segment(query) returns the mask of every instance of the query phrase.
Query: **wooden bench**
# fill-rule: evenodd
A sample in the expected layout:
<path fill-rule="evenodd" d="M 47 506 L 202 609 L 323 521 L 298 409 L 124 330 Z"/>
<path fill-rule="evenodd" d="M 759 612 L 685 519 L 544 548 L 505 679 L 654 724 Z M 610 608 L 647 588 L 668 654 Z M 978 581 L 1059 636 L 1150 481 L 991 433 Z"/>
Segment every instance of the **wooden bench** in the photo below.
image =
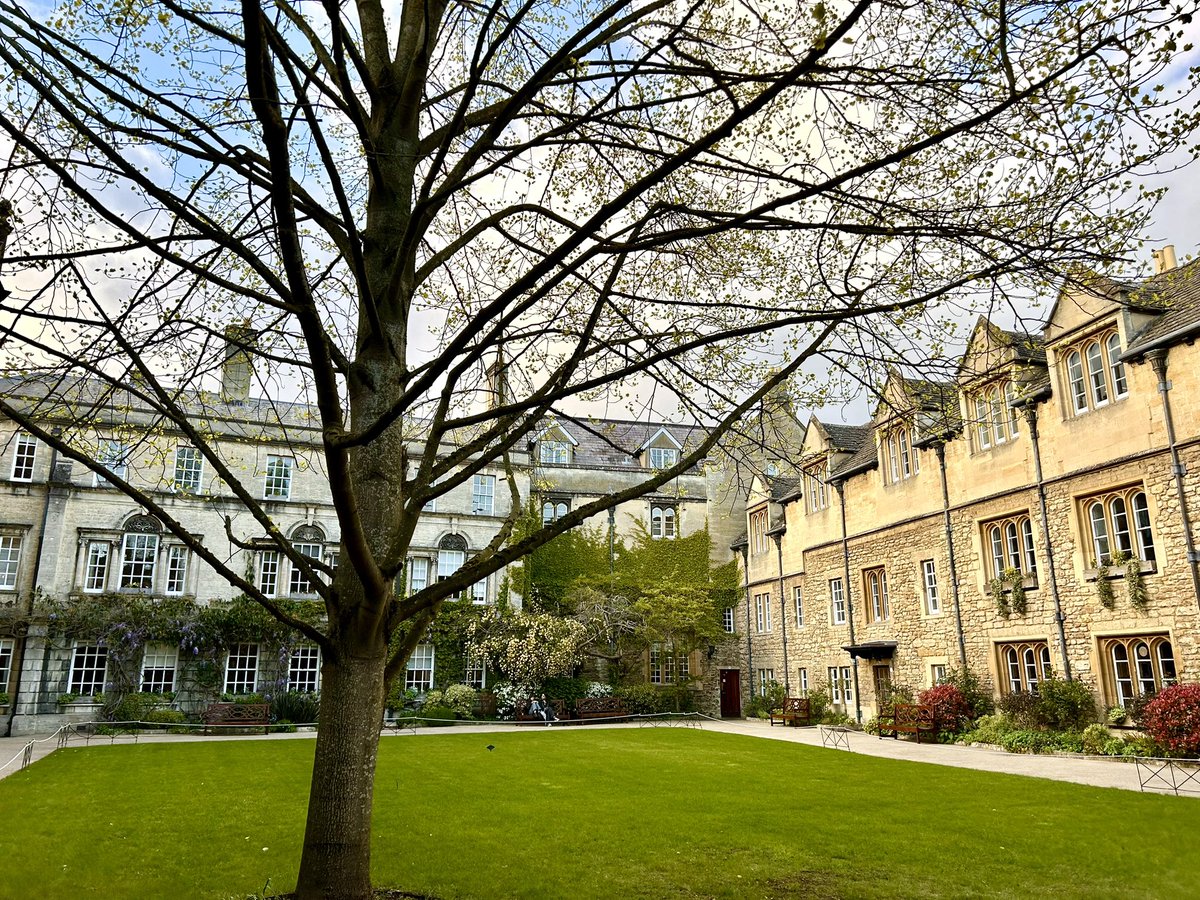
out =
<path fill-rule="evenodd" d="M 914 734 L 918 744 L 922 734 L 936 738 L 938 730 L 932 707 L 916 704 L 894 703 L 890 709 L 882 711 L 878 718 L 880 738 L 887 737 L 898 738 L 900 734 Z"/>
<path fill-rule="evenodd" d="M 611 696 L 582 698 L 576 702 L 576 711 L 579 719 L 583 721 L 600 719 L 625 717 L 629 715 L 623 701 L 619 698 Z"/>
<path fill-rule="evenodd" d="M 246 703 L 222 702 L 210 705 L 201 714 L 202 721 L 205 726 L 204 733 L 208 734 L 209 726 L 263 727 L 263 734 L 267 733 L 270 722 L 270 703 Z"/>
<path fill-rule="evenodd" d="M 790 697 L 784 699 L 782 707 L 770 710 L 770 723 L 773 727 L 778 719 L 781 724 L 796 726 L 811 724 L 809 698 L 794 698 Z"/>
<path fill-rule="evenodd" d="M 533 702 L 532 698 L 517 702 L 514 719 L 518 722 L 542 722 L 546 721 L 540 713 L 533 713 L 529 711 Z M 554 712 L 554 720 L 561 721 L 566 721 L 569 717 L 564 700 L 558 699 L 548 701 Z"/>

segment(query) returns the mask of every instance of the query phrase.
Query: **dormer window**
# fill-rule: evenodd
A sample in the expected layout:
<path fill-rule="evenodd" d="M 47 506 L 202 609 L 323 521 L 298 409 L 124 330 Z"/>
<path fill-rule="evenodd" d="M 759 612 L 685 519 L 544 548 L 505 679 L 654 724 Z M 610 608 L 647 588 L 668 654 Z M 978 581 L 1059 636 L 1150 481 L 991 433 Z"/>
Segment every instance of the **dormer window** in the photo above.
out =
<path fill-rule="evenodd" d="M 1125 365 L 1120 358 L 1121 349 L 1119 335 L 1114 331 L 1109 331 L 1096 337 L 1092 337 L 1065 349 L 1062 353 L 1064 372 L 1071 404 L 1071 412 L 1076 415 L 1101 408 L 1116 400 L 1122 399 L 1129 394 Z"/>
<path fill-rule="evenodd" d="M 920 472 L 919 452 L 915 444 L 916 432 L 907 426 L 900 425 L 887 430 L 882 433 L 880 449 L 882 468 L 887 483 L 897 483 L 912 477 Z"/>
<path fill-rule="evenodd" d="M 829 508 L 829 489 L 825 479 L 827 472 L 827 460 L 821 460 L 818 464 L 804 469 L 804 492 L 807 499 L 807 508 L 809 513 L 815 513 Z"/>
<path fill-rule="evenodd" d="M 968 408 L 974 416 L 975 451 L 984 451 L 1016 439 L 1019 435 L 1019 415 L 1017 410 L 1011 406 L 1015 396 L 1011 382 L 1007 380 L 988 384 L 971 393 L 968 398 Z"/>
<path fill-rule="evenodd" d="M 660 470 L 669 468 L 677 464 L 679 456 L 677 448 L 669 447 L 651 447 L 649 450 L 649 458 L 650 468 L 656 470 Z"/>
<path fill-rule="evenodd" d="M 682 446 L 666 428 L 659 428 L 638 450 L 643 454 L 641 464 L 655 471 L 666 469 L 676 465 L 679 461 Z"/>
<path fill-rule="evenodd" d="M 552 426 L 543 431 L 537 441 L 538 447 L 537 457 L 540 463 L 546 465 L 570 465 L 572 461 L 573 449 L 577 442 L 561 426 Z"/>

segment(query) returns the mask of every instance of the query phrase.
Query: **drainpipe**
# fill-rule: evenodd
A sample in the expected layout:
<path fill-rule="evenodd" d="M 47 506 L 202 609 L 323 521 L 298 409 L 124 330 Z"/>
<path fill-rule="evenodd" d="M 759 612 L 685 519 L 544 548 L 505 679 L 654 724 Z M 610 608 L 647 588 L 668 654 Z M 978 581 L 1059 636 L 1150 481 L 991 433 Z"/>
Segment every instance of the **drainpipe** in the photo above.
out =
<path fill-rule="evenodd" d="M 955 613 L 956 634 L 959 649 L 960 663 L 965 671 L 967 667 L 967 658 L 960 600 L 959 581 L 957 571 L 949 500 L 947 472 L 945 457 L 945 442 L 940 440 L 934 446 L 940 470 L 943 506 L 944 529 L 949 561 L 949 569 L 952 599 Z"/>
<path fill-rule="evenodd" d="M 1029 401 L 1024 408 L 1025 418 L 1030 432 L 1042 530 L 1046 544 L 1046 552 L 1050 592 L 1053 603 L 1057 634 L 1059 641 L 1064 676 L 1068 681 L 1073 679 L 1068 655 L 1065 632 L 1065 616 L 1062 610 L 1058 588 L 1055 561 L 1049 526 L 1047 501 L 1041 460 L 1037 413 L 1035 404 Z"/>
<path fill-rule="evenodd" d="M 1187 469 L 1180 459 L 1173 422 L 1169 394 L 1173 384 L 1166 378 L 1167 362 L 1167 349 L 1157 348 L 1146 353 L 1145 357 L 1150 363 L 1158 379 L 1158 389 L 1162 397 L 1163 411 L 1172 463 L 1172 471 L 1180 507 L 1181 522 L 1184 534 L 1188 562 L 1197 603 L 1200 606 L 1200 557 L 1195 548 L 1183 479 Z"/>
<path fill-rule="evenodd" d="M 747 656 L 747 678 L 750 685 L 750 694 L 754 697 L 754 682 L 753 651 L 750 612 L 751 600 L 749 582 L 748 553 L 748 545 L 741 548 L 745 576 L 746 620 Z"/>
<path fill-rule="evenodd" d="M 839 496 L 844 570 L 844 588 L 849 628 L 850 645 L 855 645 L 854 611 L 852 598 L 845 497 L 845 482 L 842 478 L 832 482 Z M 857 658 L 851 653 L 853 680 L 856 710 L 856 721 L 862 723 L 862 712 L 859 685 L 859 678 Z"/>
<path fill-rule="evenodd" d="M 782 551 L 782 540 L 783 530 L 772 535 L 776 544 L 779 569 L 779 583 L 781 595 L 781 616 L 782 644 L 785 684 L 785 695 L 791 696 L 790 688 L 787 631 L 786 621 L 787 615 L 787 607 L 784 580 L 784 573 Z"/>

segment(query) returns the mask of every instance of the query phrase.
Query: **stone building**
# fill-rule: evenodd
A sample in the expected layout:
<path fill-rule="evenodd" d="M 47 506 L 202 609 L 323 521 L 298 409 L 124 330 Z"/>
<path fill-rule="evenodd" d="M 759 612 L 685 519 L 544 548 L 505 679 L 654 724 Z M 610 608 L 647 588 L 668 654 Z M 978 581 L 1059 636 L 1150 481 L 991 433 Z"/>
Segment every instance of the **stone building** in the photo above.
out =
<path fill-rule="evenodd" d="M 1200 506 L 1200 314 L 1200 263 L 1177 268 L 1171 248 L 1156 255 L 1159 272 L 1135 284 L 1100 279 L 1061 291 L 1040 335 L 1006 331 L 981 317 L 952 380 L 938 383 L 892 375 L 868 424 L 852 428 L 810 420 L 802 441 L 799 479 L 759 479 L 748 498 L 745 538 L 735 543 L 742 557 L 746 596 L 736 613 L 746 665 L 740 688 L 758 691 L 774 680 L 794 696 L 822 683 L 838 709 L 859 720 L 874 714 L 890 682 L 920 689 L 937 682 L 949 667 L 964 667 L 989 678 L 997 694 L 1032 690 L 1051 673 L 1085 681 L 1104 706 L 1118 706 L 1200 671 L 1200 581 L 1192 520 Z"/>
<path fill-rule="evenodd" d="M 340 533 L 325 472 L 315 410 L 303 404 L 251 398 L 248 363 L 231 353 L 220 392 L 188 396 L 189 418 L 200 425 L 227 471 L 220 478 L 211 461 L 139 402 L 135 391 L 105 390 L 98 383 L 7 380 L 0 387 L 5 400 L 37 409 L 43 427 L 70 432 L 73 445 L 86 447 L 117 477 L 143 490 L 156 509 L 139 506 L 100 473 L 60 455 L 9 420 L 0 421 L 0 691 L 10 699 L 0 710 L 3 733 L 44 730 L 67 720 L 96 717 L 93 696 L 112 687 L 117 660 L 103 643 L 83 635 L 55 634 L 34 600 L 71 598 L 79 605 L 104 595 L 193 600 L 204 606 L 243 594 L 163 525 L 163 515 L 173 517 L 206 549 L 272 598 L 318 602 L 314 585 L 320 566 L 337 566 Z M 551 423 L 512 456 L 520 503 L 532 501 L 546 519 L 556 518 L 572 506 L 629 485 L 676 461 L 698 432 L 674 425 L 582 420 Z M 514 502 L 499 465 L 471 475 L 423 508 L 403 573 L 404 588 L 412 592 L 451 574 L 497 535 Z M 620 505 L 611 518 L 617 536 L 640 526 L 664 540 L 713 525 L 721 557 L 742 515 L 739 503 L 726 513 L 717 495 L 720 477 L 706 464 L 673 479 L 645 498 Z M 277 648 L 249 639 L 233 643 L 209 660 L 209 692 L 252 693 L 281 685 L 320 690 L 319 648 L 292 640 Z M 196 648 L 149 643 L 124 664 L 130 689 L 175 694 L 177 705 L 201 703 Z M 405 685 L 420 691 L 442 681 L 433 644 L 420 644 L 409 662 Z M 475 584 L 463 599 L 484 605 L 503 595 L 511 605 L 521 605 L 520 593 L 501 570 Z M 310 572 L 283 553 L 238 498 L 241 490 L 260 503 L 285 542 L 315 564 Z M 488 675 L 482 666 L 468 664 L 462 679 L 484 687 Z"/>

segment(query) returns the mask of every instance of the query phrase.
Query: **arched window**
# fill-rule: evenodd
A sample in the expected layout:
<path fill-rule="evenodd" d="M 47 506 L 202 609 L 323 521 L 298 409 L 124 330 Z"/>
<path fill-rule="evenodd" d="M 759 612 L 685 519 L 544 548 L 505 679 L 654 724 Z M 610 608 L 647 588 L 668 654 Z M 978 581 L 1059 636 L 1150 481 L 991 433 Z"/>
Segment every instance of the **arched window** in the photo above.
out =
<path fill-rule="evenodd" d="M 1052 676 L 1048 644 L 1043 641 L 1031 641 L 999 645 L 1000 657 L 1006 681 L 1004 693 L 1037 693 L 1039 683 Z"/>
<path fill-rule="evenodd" d="M 980 450 L 991 448 L 991 428 L 989 420 L 989 409 L 986 400 L 981 396 L 976 398 L 974 405 L 977 425 L 977 432 Z"/>
<path fill-rule="evenodd" d="M 1091 391 L 1091 398 L 1096 408 L 1107 404 L 1109 398 L 1103 358 L 1099 342 L 1090 342 L 1086 347 L 1085 352 Z"/>
<path fill-rule="evenodd" d="M 1118 398 L 1128 395 L 1128 389 L 1125 366 L 1120 357 L 1121 348 L 1118 334 L 1113 333 L 1108 336 L 1105 343 L 1113 390 L 1113 395 Z"/>
<path fill-rule="evenodd" d="M 1092 553 L 1091 565 L 1109 565 L 1117 554 L 1136 557 L 1145 562 L 1153 563 L 1157 560 L 1146 493 L 1139 487 L 1131 487 L 1085 499 L 1083 506 L 1083 517 L 1089 533 Z"/>
<path fill-rule="evenodd" d="M 1015 398 L 1014 391 L 1011 382 L 1005 382 L 1004 387 L 1004 393 L 1006 404 L 1008 407 L 1008 418 L 1009 430 L 1011 437 L 1016 438 L 1019 433 L 1019 413 L 1016 407 L 1012 405 Z"/>
<path fill-rule="evenodd" d="M 291 540 L 293 548 L 300 555 L 313 560 L 321 560 L 324 554 L 326 537 L 323 531 L 315 525 L 303 524 L 293 529 Z M 316 593 L 315 581 L 311 574 L 299 563 L 291 560 L 288 593 L 292 596 L 309 596 Z"/>
<path fill-rule="evenodd" d="M 986 546 L 990 551 L 991 570 L 989 574 L 990 578 L 1000 578 L 1007 569 L 1015 569 L 1027 577 L 1036 576 L 1037 572 L 1031 521 L 1028 515 L 1020 515 L 994 522 L 985 524 L 983 531 Z"/>
<path fill-rule="evenodd" d="M 889 470 L 892 484 L 900 480 L 899 456 L 896 436 L 894 434 L 887 437 L 887 444 L 889 456 Z"/>
<path fill-rule="evenodd" d="M 157 520 L 148 515 L 135 515 L 126 522 L 122 542 L 120 588 L 124 590 L 149 591 L 153 589 L 161 528 Z"/>
<path fill-rule="evenodd" d="M 1082 367 L 1082 358 L 1079 350 L 1073 350 L 1067 356 L 1067 370 L 1074 412 L 1078 413 L 1088 410 L 1087 394 Z"/>
<path fill-rule="evenodd" d="M 1103 641 L 1101 658 L 1105 665 L 1105 679 L 1108 698 L 1114 705 L 1125 707 L 1138 698 L 1150 696 L 1176 682 L 1177 676 L 1172 646 L 1167 635 L 1162 634 L 1107 638 Z"/>
<path fill-rule="evenodd" d="M 441 538 L 438 547 L 438 582 L 451 578 L 466 562 L 467 541 L 464 536 L 457 534 L 447 534 Z"/>
<path fill-rule="evenodd" d="M 550 524 L 566 516 L 570 510 L 569 502 L 564 499 L 553 498 L 549 498 L 542 503 L 542 520 L 544 525 Z"/>
<path fill-rule="evenodd" d="M 992 425 L 994 441 L 997 445 L 1003 443 L 1007 440 L 1006 427 L 1007 417 L 1001 406 L 1001 394 L 999 388 L 994 387 L 988 391 L 987 396 L 989 411 L 989 415 Z"/>
<path fill-rule="evenodd" d="M 652 503 L 650 509 L 650 533 L 652 538 L 659 538 L 672 539 L 676 537 L 676 511 L 673 505 L 668 504 Z"/>
<path fill-rule="evenodd" d="M 912 468 L 907 433 L 905 429 L 901 429 L 896 434 L 897 441 L 898 440 L 903 477 L 907 478 L 911 476 L 912 472 Z"/>

